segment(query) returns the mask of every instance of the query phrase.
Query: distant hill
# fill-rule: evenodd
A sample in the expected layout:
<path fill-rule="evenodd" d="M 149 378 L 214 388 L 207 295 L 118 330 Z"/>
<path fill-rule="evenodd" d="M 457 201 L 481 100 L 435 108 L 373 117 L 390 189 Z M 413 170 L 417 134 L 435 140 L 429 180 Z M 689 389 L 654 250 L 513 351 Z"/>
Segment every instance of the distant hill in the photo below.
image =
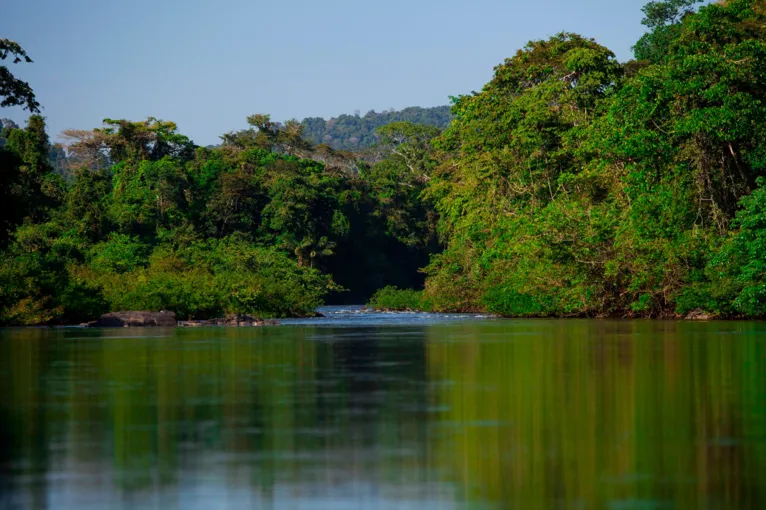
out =
<path fill-rule="evenodd" d="M 357 115 L 344 115 L 326 120 L 320 117 L 305 118 L 302 122 L 304 129 L 303 137 L 315 144 L 326 144 L 337 150 L 356 151 L 370 147 L 377 142 L 376 131 L 379 127 L 395 122 L 407 121 L 422 124 L 432 125 L 442 128 L 448 127 L 453 118 L 449 105 L 429 108 L 415 107 L 409 107 L 399 111 L 385 111 L 378 113 L 371 111 L 363 116 Z"/>
<path fill-rule="evenodd" d="M 10 119 L 4 118 L 0 118 L 0 147 L 3 147 L 6 143 L 5 134 L 5 130 L 16 129 L 19 127 L 15 122 Z"/>

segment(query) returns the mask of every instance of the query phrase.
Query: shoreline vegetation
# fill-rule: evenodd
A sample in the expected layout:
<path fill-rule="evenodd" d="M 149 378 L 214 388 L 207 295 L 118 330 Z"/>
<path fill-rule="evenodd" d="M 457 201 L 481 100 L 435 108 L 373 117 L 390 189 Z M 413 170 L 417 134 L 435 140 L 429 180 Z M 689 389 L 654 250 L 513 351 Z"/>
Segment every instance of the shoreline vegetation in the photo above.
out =
<path fill-rule="evenodd" d="M 375 292 L 366 305 L 366 307 L 377 311 L 407 311 L 430 312 L 434 311 L 424 299 L 423 292 L 412 289 L 400 289 L 394 286 L 388 286 Z"/>
<path fill-rule="evenodd" d="M 444 309 L 435 308 L 432 302 L 424 291 L 412 289 L 399 289 L 393 286 L 388 286 L 376 292 L 365 306 L 375 311 L 390 312 L 458 313 L 475 313 L 490 314 L 495 317 L 508 318 L 561 318 L 620 319 L 641 318 L 640 315 L 631 316 L 622 314 L 607 315 L 603 314 L 590 315 L 584 314 L 574 314 L 566 316 L 554 314 L 546 315 L 538 313 L 527 315 L 522 314 L 512 315 L 505 315 L 499 311 L 494 311 L 490 306 L 459 309 L 450 308 Z M 744 319 L 736 316 L 722 317 L 708 313 L 700 309 L 690 311 L 685 315 L 675 313 L 654 318 L 660 319 L 691 320 L 698 320 L 703 321 L 725 319 Z"/>
<path fill-rule="evenodd" d="M 173 310 L 182 321 L 238 314 L 269 318 L 309 315 L 320 305 L 366 302 L 378 309 L 489 313 L 504 317 L 766 318 L 766 0 L 733 0 L 705 5 L 693 0 L 652 1 L 643 8 L 646 34 L 634 45 L 634 59 L 623 63 L 595 40 L 570 32 L 531 42 L 495 68 L 493 77 L 480 91 L 452 98 L 451 115 L 442 108 L 276 123 L 263 114 L 248 116 L 248 129 L 222 134 L 220 145 L 200 148 L 168 121 L 107 119 L 99 129 L 65 131 L 66 144 L 51 144 L 33 94 L 26 84 L 10 84 L 4 104 L 25 104 L 33 114 L 24 129 L 4 121 L 0 137 L 0 252 L 0 325 L 78 324 L 113 310 Z M 0 49 L 21 56 L 22 66 L 30 60 L 17 44 L 0 39 Z"/>

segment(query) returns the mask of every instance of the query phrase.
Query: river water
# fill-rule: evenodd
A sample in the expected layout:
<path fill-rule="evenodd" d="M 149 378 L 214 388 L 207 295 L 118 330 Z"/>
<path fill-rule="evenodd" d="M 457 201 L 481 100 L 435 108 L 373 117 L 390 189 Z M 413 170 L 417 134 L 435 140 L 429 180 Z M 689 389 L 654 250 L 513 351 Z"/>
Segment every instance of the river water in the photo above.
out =
<path fill-rule="evenodd" d="M 683 322 L 556 320 L 503 320 L 471 315 L 375 314 L 356 308 L 326 308 L 324 318 L 284 321 L 282 326 L 258 328 L 136 329 L 0 329 L 0 509 L 330 509 L 611 509 L 766 509 L 766 324 L 757 322 Z"/>

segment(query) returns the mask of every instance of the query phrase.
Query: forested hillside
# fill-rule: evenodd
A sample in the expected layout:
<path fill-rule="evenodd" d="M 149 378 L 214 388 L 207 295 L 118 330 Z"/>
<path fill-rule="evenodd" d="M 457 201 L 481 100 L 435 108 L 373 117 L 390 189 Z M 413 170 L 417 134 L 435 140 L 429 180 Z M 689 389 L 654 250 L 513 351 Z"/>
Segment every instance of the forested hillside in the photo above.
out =
<path fill-rule="evenodd" d="M 393 110 L 380 112 L 371 111 L 362 116 L 356 115 L 343 115 L 327 120 L 317 117 L 303 119 L 301 123 L 304 128 L 304 137 L 313 144 L 326 144 L 336 150 L 357 151 L 370 147 L 378 143 L 377 131 L 380 127 L 397 122 L 407 122 L 432 126 L 442 129 L 448 127 L 453 117 L 449 105 L 429 108 L 411 107 L 398 111 Z"/>
<path fill-rule="evenodd" d="M 455 98 L 450 111 L 414 109 L 374 117 L 341 116 L 334 123 L 311 119 L 275 124 L 265 115 L 251 116 L 248 130 L 224 134 L 219 148 L 199 148 L 167 120 L 108 120 L 92 131 L 67 131 L 67 158 L 78 166 L 68 183 L 53 171 L 43 117 L 32 115 L 26 128 L 9 127 L 0 150 L 2 210 L 0 238 L 4 264 L 0 270 L 0 320 L 8 325 L 83 321 L 109 309 L 170 309 L 187 318 L 234 312 L 281 316 L 307 314 L 323 300 L 359 302 L 386 285 L 423 292 L 384 290 L 372 301 L 380 307 L 492 312 L 510 316 L 764 317 L 766 308 L 766 0 L 733 0 L 701 7 L 693 0 L 669 0 L 649 3 L 644 10 L 647 33 L 635 46 L 635 59 L 621 64 L 609 49 L 584 36 L 568 33 L 532 42 L 496 67 L 493 78 L 480 92 Z M 371 160 L 358 150 L 374 141 L 379 156 Z M 424 117 L 395 117 L 409 111 Z"/>

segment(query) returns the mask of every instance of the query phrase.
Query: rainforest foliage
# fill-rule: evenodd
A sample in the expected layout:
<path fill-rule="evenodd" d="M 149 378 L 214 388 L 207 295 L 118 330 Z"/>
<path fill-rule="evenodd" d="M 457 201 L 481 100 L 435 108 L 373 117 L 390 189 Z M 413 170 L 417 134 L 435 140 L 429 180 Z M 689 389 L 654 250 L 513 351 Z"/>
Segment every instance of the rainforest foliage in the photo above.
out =
<path fill-rule="evenodd" d="M 479 93 L 454 99 L 455 122 L 436 142 L 440 163 L 425 193 L 440 214 L 440 236 L 448 248 L 430 262 L 425 295 L 437 310 L 482 310 L 518 316 L 669 316 L 698 310 L 722 316 L 761 316 L 766 314 L 766 230 L 764 176 L 766 169 L 766 0 L 731 0 L 694 9 L 694 0 L 670 0 L 650 3 L 644 9 L 647 33 L 635 47 L 636 60 L 621 65 L 610 50 L 580 35 L 563 33 L 544 41 L 534 41 L 495 69 L 495 76 Z"/>
<path fill-rule="evenodd" d="M 182 317 L 213 317 L 228 313 L 250 313 L 266 316 L 308 315 L 325 300 L 360 302 L 387 283 L 408 287 L 422 285 L 424 276 L 418 272 L 435 248 L 435 218 L 419 198 L 425 181 L 409 169 L 403 158 L 391 158 L 374 167 L 352 162 L 302 141 L 300 125 L 288 124 L 277 129 L 266 115 L 249 117 L 252 129 L 224 135 L 221 148 L 198 148 L 171 123 L 154 119 L 138 122 L 106 119 L 103 127 L 90 131 L 67 131 L 69 154 L 80 164 L 69 183 L 54 172 L 49 160 L 50 145 L 42 117 L 31 116 L 26 128 L 9 128 L 4 133 L 5 145 L 0 150 L 2 161 L 2 231 L 3 265 L 0 269 L 0 316 L 6 324 L 34 324 L 84 321 L 109 310 L 142 309 L 171 309 Z"/>
<path fill-rule="evenodd" d="M 320 302 L 357 302 L 372 296 L 377 307 L 490 312 L 511 316 L 675 316 L 766 317 L 766 0 L 734 0 L 703 6 L 692 0 L 650 2 L 644 9 L 647 32 L 634 47 L 635 59 L 621 64 L 609 49 L 578 34 L 564 33 L 529 44 L 495 68 L 494 78 L 479 92 L 454 98 L 449 128 L 438 122 L 414 123 L 400 118 L 374 128 L 374 159 L 358 149 L 372 141 L 358 139 L 355 146 L 325 144 L 327 123 L 273 122 L 265 114 L 248 117 L 251 129 L 224 134 L 220 147 L 200 149 L 171 123 L 152 118 L 139 122 L 108 119 L 94 131 L 68 131 L 65 154 L 50 145 L 41 116 L 31 116 L 26 128 L 8 127 L 2 134 L 0 240 L 4 263 L 0 271 L 0 316 L 5 323 L 23 324 L 78 321 L 111 309 L 170 309 L 192 318 L 237 311 L 281 316 L 307 314 Z M 55 172 L 52 161 L 67 161 L 68 179 Z"/>

